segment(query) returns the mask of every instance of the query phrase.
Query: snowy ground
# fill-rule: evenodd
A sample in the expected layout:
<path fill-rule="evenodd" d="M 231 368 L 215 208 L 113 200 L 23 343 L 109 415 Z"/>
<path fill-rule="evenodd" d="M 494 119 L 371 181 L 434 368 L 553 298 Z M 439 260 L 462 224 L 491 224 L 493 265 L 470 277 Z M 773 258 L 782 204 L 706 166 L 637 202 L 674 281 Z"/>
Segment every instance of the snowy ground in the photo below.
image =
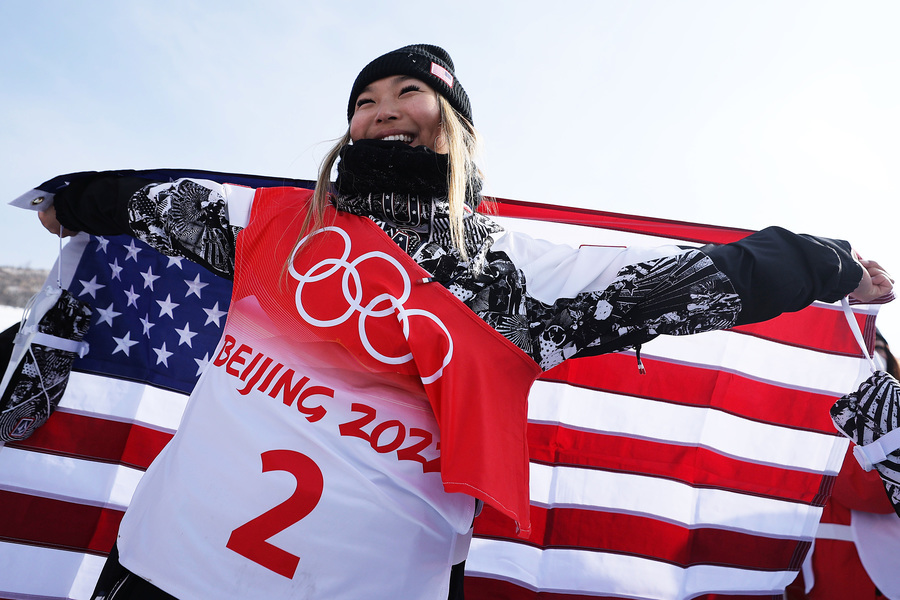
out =
<path fill-rule="evenodd" d="M 0 306 L 0 331 L 4 330 L 10 326 L 17 323 L 21 320 L 24 310 L 23 308 L 19 307 Z"/>

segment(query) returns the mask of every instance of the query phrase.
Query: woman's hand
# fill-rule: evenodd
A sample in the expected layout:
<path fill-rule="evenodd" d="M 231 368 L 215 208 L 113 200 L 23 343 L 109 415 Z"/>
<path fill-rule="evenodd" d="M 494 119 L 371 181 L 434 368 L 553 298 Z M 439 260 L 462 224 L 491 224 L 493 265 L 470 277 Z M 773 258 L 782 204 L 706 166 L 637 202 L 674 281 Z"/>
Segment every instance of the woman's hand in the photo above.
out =
<path fill-rule="evenodd" d="M 858 287 L 849 295 L 853 298 L 863 303 L 871 302 L 888 294 L 892 291 L 894 280 L 876 261 L 866 260 L 862 259 L 859 255 L 854 252 L 855 256 L 863 268 L 863 276 Z"/>
<path fill-rule="evenodd" d="M 78 232 L 67 229 L 62 226 L 58 220 L 56 214 L 56 210 L 54 206 L 50 206 L 46 211 L 39 211 L 38 215 L 42 225 L 50 232 L 55 235 L 63 237 L 68 237 L 76 235 Z"/>

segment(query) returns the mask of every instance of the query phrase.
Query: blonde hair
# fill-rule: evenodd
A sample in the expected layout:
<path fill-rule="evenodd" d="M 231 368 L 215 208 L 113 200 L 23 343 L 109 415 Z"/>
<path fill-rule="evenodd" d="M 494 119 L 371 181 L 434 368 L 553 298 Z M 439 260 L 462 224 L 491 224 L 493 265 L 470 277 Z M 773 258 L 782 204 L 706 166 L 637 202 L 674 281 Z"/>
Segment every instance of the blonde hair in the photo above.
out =
<path fill-rule="evenodd" d="M 463 258 L 467 259 L 464 236 L 463 222 L 468 183 L 472 180 L 482 176 L 475 163 L 480 150 L 480 137 L 471 122 L 457 112 L 443 96 L 438 96 L 441 110 L 442 134 L 446 141 L 449 158 L 448 181 L 448 193 L 451 237 L 453 243 Z"/>
<path fill-rule="evenodd" d="M 329 202 L 329 198 L 332 192 L 331 173 L 342 149 L 351 143 L 349 127 L 346 132 L 328 152 L 321 163 L 311 204 L 304 219 L 298 241 L 310 233 L 324 227 L 324 215 Z"/>
<path fill-rule="evenodd" d="M 451 237 L 453 244 L 460 253 L 464 260 L 468 258 L 465 246 L 463 226 L 468 181 L 482 175 L 475 163 L 480 151 L 480 137 L 471 122 L 454 109 L 442 95 L 437 94 L 441 113 L 441 134 L 446 144 L 449 162 L 448 177 L 448 193 Z M 349 128 L 328 152 L 321 163 L 311 204 L 303 223 L 299 239 L 324 226 L 325 214 L 333 189 L 331 174 L 342 149 L 351 143 Z"/>

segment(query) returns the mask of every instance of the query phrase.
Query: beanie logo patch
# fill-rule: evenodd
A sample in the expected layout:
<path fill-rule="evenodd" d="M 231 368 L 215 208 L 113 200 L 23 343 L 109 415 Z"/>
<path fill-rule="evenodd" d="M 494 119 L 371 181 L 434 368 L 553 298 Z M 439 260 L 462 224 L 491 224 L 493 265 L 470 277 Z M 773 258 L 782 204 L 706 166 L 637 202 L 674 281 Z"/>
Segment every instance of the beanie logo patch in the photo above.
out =
<path fill-rule="evenodd" d="M 454 79 L 453 75 L 447 70 L 436 63 L 432 62 L 430 71 L 432 75 L 433 75 L 444 81 L 448 87 L 453 88 Z"/>

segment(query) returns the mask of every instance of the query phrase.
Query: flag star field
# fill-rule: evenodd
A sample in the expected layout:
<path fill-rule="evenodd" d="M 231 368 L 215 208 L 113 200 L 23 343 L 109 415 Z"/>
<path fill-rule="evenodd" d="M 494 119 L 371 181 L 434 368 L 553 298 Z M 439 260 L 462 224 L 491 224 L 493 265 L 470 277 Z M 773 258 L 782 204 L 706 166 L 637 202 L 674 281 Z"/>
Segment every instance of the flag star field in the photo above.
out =
<path fill-rule="evenodd" d="M 127 236 L 94 237 L 85 250 L 73 278 L 72 290 L 80 299 L 88 301 L 96 312 L 94 322 L 86 338 L 91 350 L 78 364 L 79 371 L 107 374 L 125 379 L 147 381 L 161 387 L 189 393 L 203 368 L 210 360 L 209 352 L 220 339 L 231 291 L 231 283 L 180 257 L 165 257 L 151 250 L 141 242 Z"/>

